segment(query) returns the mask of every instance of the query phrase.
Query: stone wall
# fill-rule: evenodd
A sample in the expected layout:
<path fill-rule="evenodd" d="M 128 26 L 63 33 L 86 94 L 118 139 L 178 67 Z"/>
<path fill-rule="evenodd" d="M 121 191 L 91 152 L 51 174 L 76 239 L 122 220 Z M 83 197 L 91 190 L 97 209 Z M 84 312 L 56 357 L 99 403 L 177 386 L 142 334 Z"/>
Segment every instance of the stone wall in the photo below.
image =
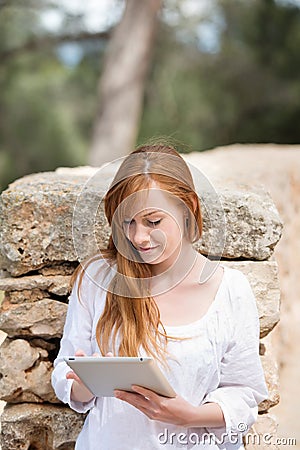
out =
<path fill-rule="evenodd" d="M 300 264 L 300 149 L 300 145 L 283 145 L 271 144 L 236 144 L 202 152 L 194 152 L 186 155 L 186 159 L 195 166 L 201 169 L 215 185 L 219 180 L 227 186 L 233 183 L 237 180 L 250 186 L 260 184 L 269 192 L 284 223 L 282 237 L 274 249 L 273 256 L 278 264 L 278 270 L 281 298 L 280 321 L 270 336 L 279 367 L 280 395 L 280 402 L 272 409 L 272 413 L 276 415 L 279 422 L 278 433 L 280 437 L 295 439 L 294 449 L 300 450 L 300 430 L 298 416 L 300 392 L 299 378 L 300 368 L 300 349 L 298 343 L 300 339 L 300 329 L 299 325 L 300 307 L 299 297 L 300 281 L 298 268 Z"/>
<path fill-rule="evenodd" d="M 45 450 L 72 449 L 84 418 L 59 402 L 54 395 L 50 381 L 53 361 L 57 353 L 67 308 L 70 277 L 78 263 L 78 252 L 72 238 L 74 231 L 73 211 L 76 201 L 88 178 L 96 169 L 61 169 L 53 172 L 30 175 L 14 182 L 2 194 L 0 200 L 0 290 L 5 291 L 0 317 L 0 328 L 8 335 L 0 348 L 0 399 L 8 402 L 1 417 L 1 439 L 2 450 Z M 222 255 L 224 265 L 237 268 L 247 275 L 256 297 L 260 321 L 261 339 L 260 352 L 271 398 L 259 405 L 259 418 L 252 433 L 276 432 L 276 418 L 268 411 L 279 402 L 278 379 L 278 366 L 269 335 L 280 319 L 280 295 L 277 264 L 272 255 L 282 231 L 282 222 L 269 194 L 260 186 L 235 185 L 230 187 L 225 184 L 217 189 L 226 221 L 226 240 Z M 83 222 L 76 227 L 81 239 L 80 258 L 94 253 L 95 249 L 86 233 L 89 208 L 99 201 L 104 192 L 104 186 L 112 178 L 112 173 L 103 173 L 103 184 L 89 187 L 88 200 L 83 206 L 82 217 Z M 204 216 L 204 238 L 195 245 L 200 251 L 213 257 L 219 255 L 218 241 L 210 236 L 218 236 L 217 224 L 222 212 L 207 197 L 206 202 L 211 205 L 209 217 Z M 95 232 L 97 245 L 106 246 L 109 230 L 101 207 L 97 213 Z"/>

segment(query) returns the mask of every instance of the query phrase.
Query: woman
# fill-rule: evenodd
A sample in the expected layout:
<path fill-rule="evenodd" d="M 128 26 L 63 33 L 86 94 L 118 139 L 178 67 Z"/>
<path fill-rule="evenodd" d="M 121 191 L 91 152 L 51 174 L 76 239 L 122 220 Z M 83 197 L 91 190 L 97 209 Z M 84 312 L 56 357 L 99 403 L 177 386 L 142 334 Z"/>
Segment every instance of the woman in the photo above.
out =
<path fill-rule="evenodd" d="M 269 397 L 259 356 L 259 321 L 255 299 L 247 278 L 238 270 L 214 264 L 194 249 L 193 245 L 202 235 L 202 219 L 199 202 L 189 168 L 176 150 L 164 143 L 139 147 L 123 161 L 104 199 L 105 213 L 112 230 L 107 249 L 101 251 L 75 271 L 67 316 L 59 353 L 54 363 L 52 381 L 57 397 L 78 412 L 89 412 L 76 443 L 76 450 L 113 450 L 170 449 L 178 448 L 243 449 L 242 437 L 256 420 L 259 403 Z M 106 356 L 151 356 L 155 359 L 177 394 L 175 398 L 166 398 L 142 387 L 134 386 L 135 393 L 115 390 L 115 397 L 95 398 L 64 362 L 63 356 L 101 355 Z M 204 282 L 199 281 L 206 270 L 211 274 Z"/>

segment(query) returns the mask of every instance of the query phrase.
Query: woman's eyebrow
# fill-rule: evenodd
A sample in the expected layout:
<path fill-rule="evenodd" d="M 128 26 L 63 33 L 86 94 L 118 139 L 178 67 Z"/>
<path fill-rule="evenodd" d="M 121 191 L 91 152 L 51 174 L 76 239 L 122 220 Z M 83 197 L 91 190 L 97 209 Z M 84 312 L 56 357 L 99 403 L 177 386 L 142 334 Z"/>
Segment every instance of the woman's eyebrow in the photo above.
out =
<path fill-rule="evenodd" d="M 149 212 L 145 214 L 142 216 L 141 217 L 143 218 L 153 215 L 157 213 L 161 213 L 163 211 L 158 210 L 154 210 L 154 211 Z"/>
<path fill-rule="evenodd" d="M 146 217 L 147 217 L 154 214 L 162 212 L 159 210 L 154 210 L 156 211 L 152 211 L 142 216 L 143 218 Z"/>

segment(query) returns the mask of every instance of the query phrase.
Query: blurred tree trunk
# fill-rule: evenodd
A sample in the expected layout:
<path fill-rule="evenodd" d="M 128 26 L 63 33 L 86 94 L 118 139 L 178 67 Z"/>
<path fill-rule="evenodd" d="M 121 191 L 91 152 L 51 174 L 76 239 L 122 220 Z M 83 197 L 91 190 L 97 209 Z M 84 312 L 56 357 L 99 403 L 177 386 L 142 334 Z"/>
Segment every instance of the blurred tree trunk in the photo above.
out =
<path fill-rule="evenodd" d="M 106 58 L 99 85 L 99 105 L 95 120 L 89 157 L 89 164 L 93 166 L 99 166 L 104 163 L 128 154 L 135 144 L 141 114 L 145 80 L 151 57 L 158 14 L 162 0 L 127 0 L 123 18 L 115 29 L 108 46 Z"/>

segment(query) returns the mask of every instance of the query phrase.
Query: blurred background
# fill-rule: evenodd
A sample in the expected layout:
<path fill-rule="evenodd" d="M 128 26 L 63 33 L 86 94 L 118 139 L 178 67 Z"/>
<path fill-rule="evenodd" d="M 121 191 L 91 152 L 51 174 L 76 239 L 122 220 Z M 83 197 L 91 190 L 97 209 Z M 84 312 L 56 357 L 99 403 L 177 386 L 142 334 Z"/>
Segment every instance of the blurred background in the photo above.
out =
<path fill-rule="evenodd" d="M 0 190 L 5 189 L 8 183 L 25 174 L 53 169 L 59 166 L 98 165 L 113 155 L 106 150 L 116 139 L 115 157 L 125 154 L 135 145 L 157 135 L 167 135 L 185 144 L 181 147 L 184 152 L 208 150 L 218 146 L 234 143 L 269 143 L 294 144 L 300 142 L 300 76 L 300 2 L 284 0 L 167 0 L 127 1 L 119 0 L 0 0 Z M 121 125 L 126 118 L 126 132 Z M 117 103 L 119 112 L 113 109 Z"/>
<path fill-rule="evenodd" d="M 273 410 L 280 420 L 279 436 L 300 438 L 298 421 L 300 390 L 298 381 L 299 373 L 299 290 L 300 286 L 296 268 L 300 262 L 299 232 L 300 188 L 300 147 L 292 144 L 300 144 L 300 0 L 84 0 L 0 0 L 0 193 L 12 181 L 24 175 L 41 171 L 51 171 L 61 166 L 74 167 L 84 165 L 97 166 L 126 154 L 137 145 L 157 136 L 164 136 L 177 142 L 182 153 L 199 152 L 212 153 L 216 147 L 239 143 L 248 145 L 235 147 L 232 153 L 222 153 L 221 163 L 236 177 L 244 177 L 250 184 L 257 179 L 266 184 L 285 222 L 285 233 L 277 255 L 283 287 L 281 329 L 278 339 L 282 401 Z M 258 144 L 271 144 L 266 151 Z"/>

